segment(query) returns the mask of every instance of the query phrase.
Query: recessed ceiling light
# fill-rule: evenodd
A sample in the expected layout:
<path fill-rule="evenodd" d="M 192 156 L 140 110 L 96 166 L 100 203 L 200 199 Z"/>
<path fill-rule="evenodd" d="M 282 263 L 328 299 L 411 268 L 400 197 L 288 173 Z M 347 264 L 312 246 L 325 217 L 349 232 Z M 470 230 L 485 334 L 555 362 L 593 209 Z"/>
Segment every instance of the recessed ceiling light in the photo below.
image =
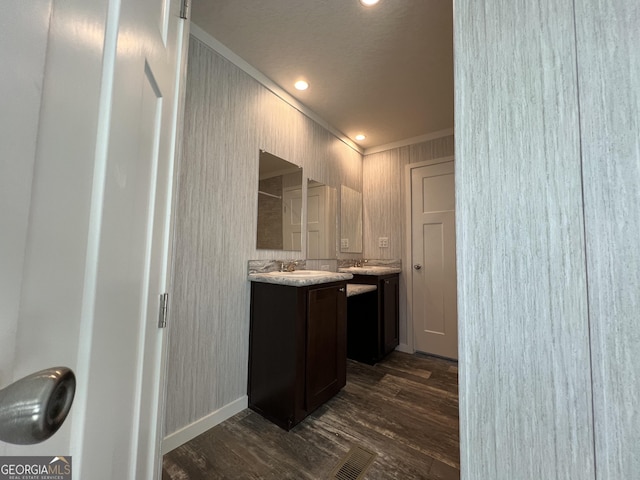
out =
<path fill-rule="evenodd" d="M 372 6 L 378 3 L 380 1 L 378 0 L 360 0 L 360 3 L 364 6 Z"/>
<path fill-rule="evenodd" d="M 307 82 L 303 80 L 298 80 L 294 85 L 297 90 L 306 90 L 309 86 L 308 82 Z"/>
<path fill-rule="evenodd" d="M 355 136 L 355 138 L 357 141 L 361 141 L 365 139 L 366 137 L 366 136 L 362 134 L 359 134 Z"/>

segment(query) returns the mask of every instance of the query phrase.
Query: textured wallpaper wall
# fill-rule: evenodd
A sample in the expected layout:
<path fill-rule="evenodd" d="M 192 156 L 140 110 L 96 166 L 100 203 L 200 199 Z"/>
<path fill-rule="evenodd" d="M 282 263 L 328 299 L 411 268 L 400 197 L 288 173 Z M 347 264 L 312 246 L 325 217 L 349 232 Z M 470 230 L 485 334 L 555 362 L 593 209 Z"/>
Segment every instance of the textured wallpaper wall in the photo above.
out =
<path fill-rule="evenodd" d="M 581 159 L 592 139 L 610 155 L 609 138 L 622 139 L 616 124 L 598 125 L 596 137 L 583 136 L 579 117 L 588 113 L 588 104 L 605 97 L 606 87 L 578 88 L 578 78 L 598 78 L 599 66 L 593 65 L 577 74 L 583 51 L 577 57 L 576 32 L 581 24 L 573 5 L 560 2 L 528 2 L 525 10 L 515 3 L 491 0 L 484 2 L 456 2 L 455 22 L 456 134 L 456 224 L 458 281 L 461 478 L 524 479 L 617 479 L 637 477 L 638 422 L 625 415 L 625 424 L 633 429 L 636 441 L 606 438 L 605 452 L 594 455 L 594 440 L 608 429 L 593 428 L 592 392 L 606 392 L 602 384 L 592 384 L 589 320 L 593 305 L 587 303 L 593 296 L 605 297 L 605 288 L 589 292 L 597 276 L 586 270 L 585 231 L 583 203 L 591 186 L 602 186 L 588 176 Z M 600 50 L 588 42 L 583 58 L 610 59 L 615 51 L 624 57 L 623 69 L 606 68 L 604 78 L 610 79 L 610 87 L 623 95 L 625 107 L 633 103 L 623 80 L 630 71 L 626 47 L 637 46 L 638 1 L 618 1 L 613 8 L 605 2 L 575 2 L 599 23 L 588 27 L 589 35 L 600 36 L 609 28 L 613 42 Z M 609 303 L 606 310 L 607 340 L 590 336 L 595 345 L 630 337 L 615 320 L 617 308 Z M 635 41 L 624 45 L 625 31 L 605 9 L 620 15 L 633 4 Z M 596 161 L 599 180 L 611 188 L 625 190 L 606 175 L 617 167 L 615 159 L 599 155 Z M 614 412 L 615 396 L 627 386 L 635 387 L 635 405 L 639 394 L 635 374 L 626 376 L 604 408 Z M 634 355 L 616 362 L 611 379 L 631 368 Z M 622 108 L 607 112 L 608 118 L 620 118 L 629 127 L 629 111 Z M 621 465 L 627 456 L 636 467 L 623 473 L 609 468 L 613 462 Z M 611 244 L 599 250 L 609 259 L 616 246 Z M 628 445 L 626 454 L 616 449 L 615 445 Z M 582 95 L 589 99 L 586 105 L 577 102 Z M 608 275 L 606 285 L 616 285 Z M 637 146 L 637 129 L 632 137 Z M 612 352 L 611 359 L 622 359 Z"/>
<path fill-rule="evenodd" d="M 409 164 L 454 155 L 454 136 L 450 135 L 421 143 L 397 148 L 365 156 L 363 164 L 363 191 L 364 213 L 364 258 L 373 258 L 390 259 L 401 258 L 404 241 L 405 181 L 405 166 Z M 389 248 L 378 248 L 378 240 L 380 236 L 389 238 Z"/>
<path fill-rule="evenodd" d="M 279 98 L 247 74 L 193 36 L 190 42 L 184 126 L 185 138 L 179 169 L 175 226 L 176 230 L 173 280 L 171 296 L 165 436 L 246 395 L 249 323 L 249 283 L 246 278 L 248 259 L 303 258 L 305 254 L 262 250 L 256 250 L 258 163 L 259 148 L 303 167 L 305 176 L 338 188 L 341 184 L 359 190 L 362 184 L 362 156 L 322 127 Z"/>

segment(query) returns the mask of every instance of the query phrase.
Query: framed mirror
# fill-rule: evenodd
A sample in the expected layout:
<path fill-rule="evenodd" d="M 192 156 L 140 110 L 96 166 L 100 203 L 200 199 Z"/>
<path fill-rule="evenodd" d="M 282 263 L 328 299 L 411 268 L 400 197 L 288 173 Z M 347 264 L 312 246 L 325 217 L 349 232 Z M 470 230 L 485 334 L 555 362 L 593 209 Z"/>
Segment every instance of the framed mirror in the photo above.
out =
<path fill-rule="evenodd" d="M 257 249 L 301 251 L 302 213 L 302 168 L 296 165 L 267 152 L 261 150 L 259 156 L 259 172 L 257 222 Z"/>
<path fill-rule="evenodd" d="M 342 185 L 340 197 L 341 218 L 340 237 L 340 251 L 343 253 L 362 253 L 363 249 L 362 240 L 362 221 L 363 216 L 362 211 L 362 193 Z"/>
<path fill-rule="evenodd" d="M 307 187 L 307 259 L 336 259 L 336 255 L 337 193 L 336 189 L 308 178 Z"/>

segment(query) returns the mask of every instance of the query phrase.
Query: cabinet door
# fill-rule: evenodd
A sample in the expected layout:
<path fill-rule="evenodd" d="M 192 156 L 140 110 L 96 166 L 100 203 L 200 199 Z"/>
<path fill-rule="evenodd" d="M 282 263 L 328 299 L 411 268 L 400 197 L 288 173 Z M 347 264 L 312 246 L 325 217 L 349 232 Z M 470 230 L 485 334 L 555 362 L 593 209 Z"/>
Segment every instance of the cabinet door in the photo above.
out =
<path fill-rule="evenodd" d="M 396 276 L 385 278 L 381 280 L 382 298 L 382 331 L 383 337 L 382 350 L 384 355 L 390 352 L 399 344 L 399 278 L 396 274 Z"/>
<path fill-rule="evenodd" d="M 344 284 L 325 287 L 315 288 L 308 290 L 307 307 L 307 345 L 306 368 L 306 407 L 308 414 L 337 393 L 346 384 L 346 296 Z"/>

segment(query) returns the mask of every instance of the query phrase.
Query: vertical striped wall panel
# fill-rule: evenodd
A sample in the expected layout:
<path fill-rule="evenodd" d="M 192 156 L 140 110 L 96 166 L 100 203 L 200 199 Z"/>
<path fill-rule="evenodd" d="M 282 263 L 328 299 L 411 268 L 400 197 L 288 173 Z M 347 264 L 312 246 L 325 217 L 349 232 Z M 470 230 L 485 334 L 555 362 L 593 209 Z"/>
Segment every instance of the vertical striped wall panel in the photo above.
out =
<path fill-rule="evenodd" d="M 401 189 L 402 173 L 403 165 L 406 161 L 406 150 L 400 153 L 399 148 L 366 156 L 363 162 L 363 249 L 365 258 L 396 259 L 401 257 L 403 232 L 401 224 L 404 198 Z M 389 248 L 378 248 L 378 240 L 380 236 L 389 237 Z"/>
<path fill-rule="evenodd" d="M 378 259 L 398 259 L 402 257 L 405 228 L 404 222 L 405 198 L 405 165 L 454 155 L 454 136 L 450 135 L 421 143 L 397 148 L 365 156 L 363 163 L 364 241 L 364 257 Z M 389 248 L 378 248 L 378 240 L 380 236 L 389 237 Z"/>
<path fill-rule="evenodd" d="M 175 263 L 171 297 L 165 434 L 170 434 L 245 395 L 247 378 L 249 320 L 249 283 L 246 278 L 248 259 L 303 258 L 303 253 L 255 250 L 259 148 L 304 167 L 304 175 L 337 188 L 342 184 L 359 190 L 362 182 L 362 156 L 320 126 L 286 103 L 193 36 L 190 45 L 186 93 L 183 153 L 179 169 L 176 214 Z"/>
<path fill-rule="evenodd" d="M 594 455 L 585 257 L 573 6 L 570 2 L 489 0 L 455 2 L 456 149 L 456 210 L 460 353 L 461 474 L 466 480 L 559 479 L 594 479 Z"/>
<path fill-rule="evenodd" d="M 576 2 L 576 15 L 583 168 L 588 283 L 593 365 L 593 385 L 597 479 L 608 480 L 640 478 L 640 173 L 640 5 L 637 0 L 598 1 Z"/>

